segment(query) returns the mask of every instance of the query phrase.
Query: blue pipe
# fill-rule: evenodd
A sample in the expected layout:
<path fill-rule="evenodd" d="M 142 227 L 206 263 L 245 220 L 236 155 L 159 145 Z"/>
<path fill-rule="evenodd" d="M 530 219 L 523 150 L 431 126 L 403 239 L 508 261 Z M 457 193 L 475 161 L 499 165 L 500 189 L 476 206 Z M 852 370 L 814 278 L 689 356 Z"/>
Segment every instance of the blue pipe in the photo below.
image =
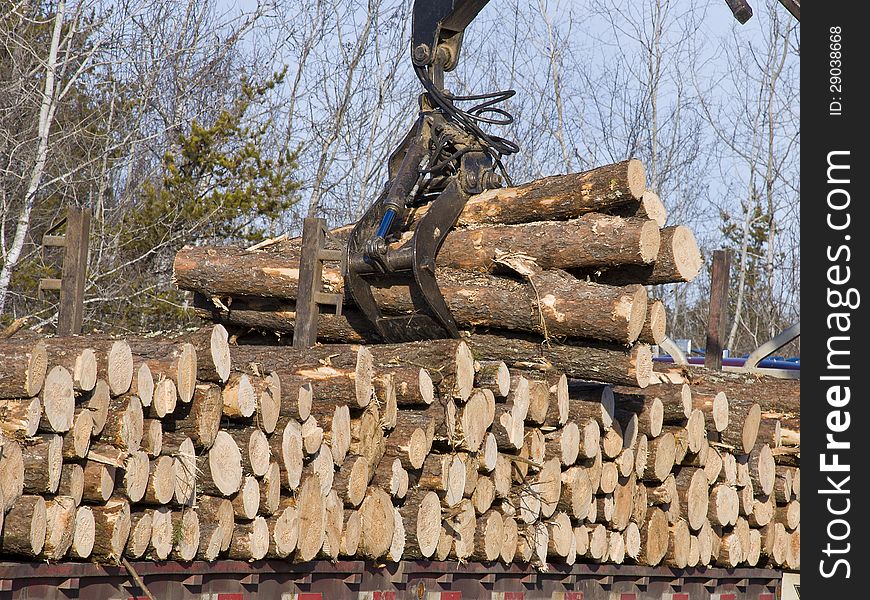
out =
<path fill-rule="evenodd" d="M 773 368 L 787 370 L 800 370 L 800 359 L 794 359 L 789 360 L 776 358 L 766 358 L 759 362 L 758 368 Z M 729 357 L 723 358 L 722 362 L 723 366 L 743 367 L 747 357 Z M 687 357 L 688 364 L 700 365 L 704 365 L 704 357 L 695 356 Z M 673 357 L 669 356 L 654 357 L 654 361 L 670 363 L 674 362 Z"/>

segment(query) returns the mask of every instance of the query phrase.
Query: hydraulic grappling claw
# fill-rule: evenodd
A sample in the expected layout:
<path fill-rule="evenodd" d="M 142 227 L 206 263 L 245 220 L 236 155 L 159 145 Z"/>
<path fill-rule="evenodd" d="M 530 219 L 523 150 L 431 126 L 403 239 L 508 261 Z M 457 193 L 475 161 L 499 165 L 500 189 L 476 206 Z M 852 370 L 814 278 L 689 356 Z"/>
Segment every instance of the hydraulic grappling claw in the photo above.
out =
<path fill-rule="evenodd" d="M 514 95 L 513 90 L 470 96 L 456 96 L 444 89 L 443 74 L 457 66 L 464 30 L 489 0 L 416 0 L 413 14 L 411 55 L 414 69 L 425 90 L 421 97 L 418 119 L 388 161 L 389 179 L 384 190 L 355 226 L 348 241 L 345 264 L 345 288 L 350 300 L 358 307 L 384 342 L 395 342 L 458 336 L 458 328 L 437 284 L 435 276 L 435 260 L 444 238 L 455 223 L 470 196 L 510 181 L 501 162 L 501 157 L 517 152 L 518 148 L 513 142 L 486 133 L 480 128 L 482 124 L 508 125 L 514 120 L 509 113 L 496 105 Z M 372 287 L 391 287 L 395 285 L 408 286 L 415 309 L 414 315 L 383 316 L 372 294 Z M 410 239 L 399 246 L 410 212 L 424 206 L 428 209 L 416 222 Z M 465 111 L 455 105 L 462 102 L 477 102 Z"/>

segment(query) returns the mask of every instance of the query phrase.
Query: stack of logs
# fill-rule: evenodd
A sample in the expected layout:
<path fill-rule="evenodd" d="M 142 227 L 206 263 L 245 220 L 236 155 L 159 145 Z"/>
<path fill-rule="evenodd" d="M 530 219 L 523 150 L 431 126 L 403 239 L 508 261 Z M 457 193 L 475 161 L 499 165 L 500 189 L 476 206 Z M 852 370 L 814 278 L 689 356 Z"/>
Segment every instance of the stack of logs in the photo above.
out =
<path fill-rule="evenodd" d="M 494 360 L 492 335 L 391 345 L 322 345 L 304 351 L 286 347 L 229 345 L 225 327 L 178 336 L 115 340 L 93 336 L 7 341 L 0 347 L 0 516 L 3 520 L 0 556 L 42 560 L 194 560 L 283 558 L 295 561 L 347 558 L 383 561 L 423 559 L 532 563 L 544 569 L 548 563 L 602 562 L 683 567 L 700 565 L 800 567 L 800 485 L 798 425 L 783 406 L 758 394 L 751 400 L 715 391 L 717 385 L 657 384 L 644 389 L 578 381 L 569 360 L 546 362 L 524 360 L 522 342 L 515 346 L 516 355 Z"/>
<path fill-rule="evenodd" d="M 471 198 L 437 255 L 437 278 L 442 293 L 460 329 L 491 333 L 490 348 L 525 353 L 528 360 L 543 358 L 538 350 L 542 339 L 571 347 L 569 359 L 578 378 L 646 387 L 652 370 L 650 344 L 660 343 L 665 336 L 666 316 L 662 302 L 649 300 L 647 286 L 692 281 L 703 263 L 692 231 L 683 225 L 665 226 L 666 210 L 658 196 L 646 188 L 643 163 L 633 159 L 579 173 L 543 178 L 518 187 L 490 190 Z M 243 249 L 223 246 L 187 247 L 176 253 L 174 277 L 178 287 L 195 292 L 193 305 L 200 316 L 236 329 L 293 334 L 301 242 L 300 238 Z M 356 343 L 379 341 L 355 307 L 346 305 L 341 315 L 320 314 L 317 339 L 323 342 Z M 384 314 L 399 315 L 413 313 L 416 306 L 407 288 L 398 287 L 374 289 L 375 298 Z M 323 272 L 324 292 L 343 293 L 343 280 L 339 265 L 327 263 Z M 393 244 L 397 248 L 406 242 L 424 207 L 409 215 L 404 237 Z M 332 247 L 342 249 L 350 227 L 332 231 Z"/>

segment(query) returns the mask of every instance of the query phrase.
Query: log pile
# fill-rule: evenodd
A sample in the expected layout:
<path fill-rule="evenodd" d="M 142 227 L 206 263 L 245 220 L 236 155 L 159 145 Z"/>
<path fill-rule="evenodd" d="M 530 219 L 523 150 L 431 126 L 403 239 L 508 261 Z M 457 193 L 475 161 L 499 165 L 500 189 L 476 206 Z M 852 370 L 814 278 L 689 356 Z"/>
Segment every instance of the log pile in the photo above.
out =
<path fill-rule="evenodd" d="M 646 187 L 644 168 L 639 160 L 629 160 L 581 173 L 548 177 L 517 187 L 490 190 L 471 198 L 437 255 L 437 277 L 441 291 L 460 328 L 489 336 L 485 342 L 494 360 L 508 360 L 495 349 L 522 355 L 519 362 L 550 363 L 572 378 L 646 387 L 652 369 L 650 344 L 659 343 L 665 335 L 666 315 L 662 303 L 649 301 L 647 285 L 690 281 L 701 271 L 701 256 L 692 231 L 683 225 L 665 226 L 666 213 L 662 201 Z M 301 238 L 250 249 L 227 247 L 187 247 L 178 252 L 174 264 L 174 280 L 180 288 L 194 292 L 194 310 L 202 317 L 237 331 L 251 330 L 293 336 Z M 368 343 L 380 341 L 360 313 L 346 303 L 341 315 L 320 314 L 317 339 L 325 343 Z M 384 314 L 405 315 L 417 310 L 407 287 L 375 288 L 374 296 Z M 327 263 L 323 272 L 324 292 L 343 293 L 343 280 L 339 265 Z M 397 248 L 406 243 L 425 206 L 409 215 L 405 236 L 392 244 Z M 331 241 L 335 249 L 343 248 L 350 226 L 334 231 Z M 517 338 L 523 349 L 512 349 Z M 541 351 L 541 341 L 546 341 L 547 352 Z"/>
<path fill-rule="evenodd" d="M 783 431 L 799 429 L 780 396 L 746 398 L 738 384 L 711 376 L 691 384 L 614 387 L 567 377 L 572 365 L 590 359 L 553 354 L 550 362 L 491 359 L 485 349 L 502 356 L 489 334 L 395 345 L 324 344 L 310 349 L 230 344 L 223 325 L 174 337 L 112 340 L 96 336 L 5 341 L 1 349 L 6 377 L 0 386 L 0 490 L 2 526 L 0 556 L 22 560 L 72 561 L 265 559 L 454 560 L 535 564 L 597 562 L 674 566 L 800 566 L 800 451 Z M 517 340 L 516 357 L 529 350 Z"/>

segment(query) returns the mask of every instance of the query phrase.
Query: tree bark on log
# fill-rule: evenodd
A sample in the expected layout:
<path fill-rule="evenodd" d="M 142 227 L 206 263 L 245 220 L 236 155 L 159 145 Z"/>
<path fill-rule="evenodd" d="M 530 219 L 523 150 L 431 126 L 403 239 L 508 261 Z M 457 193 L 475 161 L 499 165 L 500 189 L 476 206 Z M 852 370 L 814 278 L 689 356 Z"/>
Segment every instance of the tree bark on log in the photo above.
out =
<path fill-rule="evenodd" d="M 67 337 L 63 338 L 51 338 L 45 341 L 49 363 L 54 366 L 64 366 L 72 375 L 76 392 L 88 392 L 92 390 L 96 382 L 97 376 L 97 359 L 95 349 L 88 347 L 76 347 L 81 343 L 76 337 Z"/>
<path fill-rule="evenodd" d="M 46 532 L 45 543 L 42 548 L 42 556 L 47 560 L 63 560 L 72 544 L 73 534 L 73 529 L 75 525 L 76 505 L 72 498 L 68 496 L 57 496 L 45 503 Z"/>
<path fill-rule="evenodd" d="M 171 418 L 160 421 L 167 430 L 190 438 L 197 450 L 201 452 L 210 449 L 219 431 L 223 414 L 223 404 L 220 387 L 214 384 L 205 383 L 196 386 L 191 403 L 182 404 L 174 411 Z"/>
<path fill-rule="evenodd" d="M 95 541 L 92 556 L 97 559 L 108 562 L 117 562 L 121 557 L 129 535 L 131 524 L 129 503 L 124 499 L 113 499 L 101 506 L 93 506 L 95 529 Z"/>
<path fill-rule="evenodd" d="M 32 397 L 39 394 L 46 376 L 48 365 L 48 353 L 44 342 L 17 344 L 6 341 L 0 349 L 0 398 L 5 399 Z"/>
<path fill-rule="evenodd" d="M 62 465 L 60 481 L 57 490 L 57 495 L 73 498 L 76 508 L 81 504 L 84 484 L 84 473 L 81 465 L 74 463 L 65 463 Z"/>
<path fill-rule="evenodd" d="M 456 224 L 462 226 L 489 223 L 517 223 L 542 220 L 569 219 L 588 212 L 602 211 L 619 206 L 636 204 L 646 190 L 645 171 L 642 163 L 635 158 L 617 163 L 601 166 L 585 172 L 545 177 L 517 187 L 492 189 L 470 198 Z M 423 212 L 418 211 L 417 219 Z"/>
<path fill-rule="evenodd" d="M 187 403 L 192 400 L 197 381 L 197 367 L 198 359 L 195 347 L 190 342 L 174 343 L 168 343 L 152 339 L 143 340 L 133 339 L 128 339 L 135 362 L 146 361 L 154 378 L 158 380 L 164 378 L 172 379 L 176 386 L 181 402 Z"/>
<path fill-rule="evenodd" d="M 0 550 L 5 554 L 15 555 L 30 558 L 36 557 L 42 552 L 46 538 L 47 524 L 46 502 L 42 496 L 36 495 L 23 495 L 14 502 L 8 510 L 3 521 L 2 538 L 0 538 Z"/>
<path fill-rule="evenodd" d="M 653 263 L 648 265 L 622 265 L 607 269 L 585 269 L 578 272 L 584 276 L 588 275 L 595 281 L 611 285 L 624 285 L 628 284 L 657 285 L 690 282 L 699 274 L 703 262 L 697 242 L 691 229 L 682 225 L 663 228 L 661 232 L 659 252 Z"/>
<path fill-rule="evenodd" d="M 61 436 L 54 434 L 42 434 L 22 445 L 22 456 L 24 464 L 24 478 L 23 489 L 26 494 L 54 494 L 59 485 L 63 460 L 62 450 L 63 440 Z"/>
<path fill-rule="evenodd" d="M 6 399 L 0 400 L 0 431 L 4 435 L 14 439 L 21 439 L 31 437 L 37 433 L 42 416 L 42 404 L 39 397 L 17 399 Z"/>
<path fill-rule="evenodd" d="M 488 334 L 473 334 L 466 338 L 476 357 L 486 360 L 503 360 L 509 365 L 535 365 L 564 373 L 570 378 L 592 381 L 602 381 L 643 388 L 649 384 L 652 371 L 652 357 L 649 345 L 635 344 L 630 349 L 604 344 L 588 344 L 580 346 L 554 344 L 547 348 L 530 339 Z"/>

